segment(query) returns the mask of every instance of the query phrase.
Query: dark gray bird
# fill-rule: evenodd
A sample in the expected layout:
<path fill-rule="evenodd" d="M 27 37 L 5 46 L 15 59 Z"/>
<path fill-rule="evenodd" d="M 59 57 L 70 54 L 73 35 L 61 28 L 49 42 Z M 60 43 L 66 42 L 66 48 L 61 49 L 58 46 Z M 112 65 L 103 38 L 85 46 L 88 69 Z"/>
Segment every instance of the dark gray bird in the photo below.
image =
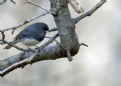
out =
<path fill-rule="evenodd" d="M 19 42 L 20 42 L 25 45 L 28 46 L 34 46 L 39 43 L 45 38 L 46 32 L 47 31 L 49 31 L 48 25 L 44 23 L 40 22 L 39 22 L 32 24 L 27 27 L 18 34 L 14 39 L 15 40 L 9 43 L 12 43 L 14 45 Z M 8 49 L 12 47 L 13 46 L 8 45 L 3 49 Z"/>

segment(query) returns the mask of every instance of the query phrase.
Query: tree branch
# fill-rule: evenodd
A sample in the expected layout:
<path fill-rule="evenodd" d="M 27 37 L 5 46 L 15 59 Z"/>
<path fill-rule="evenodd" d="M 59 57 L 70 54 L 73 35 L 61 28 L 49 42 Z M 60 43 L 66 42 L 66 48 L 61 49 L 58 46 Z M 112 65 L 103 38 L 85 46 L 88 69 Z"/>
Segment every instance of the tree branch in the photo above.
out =
<path fill-rule="evenodd" d="M 28 53 L 23 52 L 19 54 L 9 57 L 6 59 L 2 61 L 0 61 L 0 76 L 2 76 L 2 77 L 12 71 L 16 69 L 22 67 L 20 68 L 24 68 L 24 67 L 29 64 L 33 64 L 33 63 L 45 60 L 55 60 L 60 58 L 64 58 L 68 56 L 67 55 L 65 51 L 66 50 L 63 50 L 60 44 L 57 44 L 53 46 L 48 46 L 43 49 L 37 53 L 37 55 L 33 58 L 35 59 L 31 60 L 31 63 L 29 59 L 33 54 L 32 52 L 28 52 Z M 74 53 L 73 55 L 75 55 Z"/>
<path fill-rule="evenodd" d="M 45 48 L 39 52 L 38 53 L 31 62 L 31 63 L 30 62 L 28 58 L 32 56 L 34 54 L 31 52 L 27 53 L 23 52 L 21 53 L 8 58 L 2 61 L 1 61 L 0 65 L 0 69 L 1 73 L 0 71 L 0 76 L 3 76 L 7 74 L 13 70 L 17 68 L 22 67 L 22 69 L 25 65 L 29 64 L 32 64 L 32 63 L 44 60 L 50 60 L 54 59 L 52 60 L 57 59 L 63 57 L 60 45 L 58 44 L 54 46 L 49 46 Z"/>
<path fill-rule="evenodd" d="M 99 8 L 107 1 L 105 0 L 100 0 L 100 2 L 99 2 L 92 8 L 88 11 L 81 14 L 80 16 L 73 19 L 74 24 L 78 23 L 79 21 L 88 16 L 90 16 Z"/>

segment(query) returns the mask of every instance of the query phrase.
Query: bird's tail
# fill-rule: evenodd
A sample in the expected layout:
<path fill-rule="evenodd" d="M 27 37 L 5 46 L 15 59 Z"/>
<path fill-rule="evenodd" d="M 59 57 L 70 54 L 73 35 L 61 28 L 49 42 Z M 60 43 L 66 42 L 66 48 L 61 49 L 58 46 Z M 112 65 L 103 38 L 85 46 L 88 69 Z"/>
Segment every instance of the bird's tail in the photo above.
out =
<path fill-rule="evenodd" d="M 17 40 L 13 40 L 15 41 L 9 42 L 13 45 L 14 45 L 19 42 Z M 5 49 L 9 49 L 13 46 L 10 45 L 8 45 L 3 48 Z"/>

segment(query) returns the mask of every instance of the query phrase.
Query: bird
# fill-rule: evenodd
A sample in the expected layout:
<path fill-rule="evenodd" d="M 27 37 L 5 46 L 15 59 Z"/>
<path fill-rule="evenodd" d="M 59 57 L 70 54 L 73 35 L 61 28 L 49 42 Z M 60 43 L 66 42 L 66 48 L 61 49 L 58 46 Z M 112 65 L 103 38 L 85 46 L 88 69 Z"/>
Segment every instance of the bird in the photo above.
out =
<path fill-rule="evenodd" d="M 47 24 L 42 22 L 37 22 L 28 26 L 17 35 L 12 42 L 9 42 L 13 45 L 14 45 L 20 42 L 26 46 L 28 47 L 31 46 L 35 46 L 39 43 L 44 39 L 47 32 L 48 30 L 49 32 L 49 28 Z M 9 49 L 13 46 L 8 45 L 3 48 L 5 49 Z"/>

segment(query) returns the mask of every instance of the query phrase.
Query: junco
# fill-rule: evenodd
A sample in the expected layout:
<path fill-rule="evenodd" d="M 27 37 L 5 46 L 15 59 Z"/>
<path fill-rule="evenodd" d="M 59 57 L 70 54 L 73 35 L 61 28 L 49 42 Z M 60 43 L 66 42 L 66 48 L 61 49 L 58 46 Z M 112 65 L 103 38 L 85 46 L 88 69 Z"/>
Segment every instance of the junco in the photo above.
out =
<path fill-rule="evenodd" d="M 40 22 L 39 22 L 32 24 L 27 27 L 18 34 L 14 39 L 15 40 L 9 43 L 11 43 L 15 45 L 16 43 L 20 42 L 25 45 L 28 46 L 34 46 L 40 42 L 45 38 L 46 32 L 47 31 L 49 31 L 48 25 L 44 23 Z M 8 45 L 3 49 L 8 49 L 12 47 L 13 46 Z"/>

